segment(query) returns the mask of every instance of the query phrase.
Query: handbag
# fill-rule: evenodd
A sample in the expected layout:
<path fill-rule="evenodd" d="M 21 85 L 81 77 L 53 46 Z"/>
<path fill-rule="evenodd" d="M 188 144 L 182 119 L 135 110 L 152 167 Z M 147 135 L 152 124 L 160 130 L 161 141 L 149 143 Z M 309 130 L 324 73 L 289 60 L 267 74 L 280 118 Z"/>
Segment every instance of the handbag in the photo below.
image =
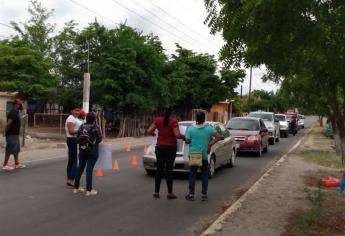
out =
<path fill-rule="evenodd" d="M 202 165 L 202 152 L 192 152 L 190 153 L 189 166 L 194 166 L 201 167 Z"/>

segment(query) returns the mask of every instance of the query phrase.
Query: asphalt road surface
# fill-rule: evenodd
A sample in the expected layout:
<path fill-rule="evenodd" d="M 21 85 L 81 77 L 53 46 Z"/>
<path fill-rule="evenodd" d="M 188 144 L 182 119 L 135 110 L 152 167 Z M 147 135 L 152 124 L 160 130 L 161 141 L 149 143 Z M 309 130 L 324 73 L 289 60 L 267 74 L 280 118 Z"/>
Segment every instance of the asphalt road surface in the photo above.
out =
<path fill-rule="evenodd" d="M 0 171 L 0 236 L 34 235 L 38 236 L 43 235 L 58 236 L 81 235 L 85 236 L 90 235 L 191 235 L 198 234 L 217 218 L 239 195 L 259 178 L 268 168 L 297 142 L 317 119 L 307 117 L 305 128 L 298 133 L 295 137 L 281 138 L 279 143 L 269 147 L 269 151 L 260 158 L 254 156 L 244 155 L 237 157 L 235 168 L 222 168 L 217 171 L 215 177 L 209 181 L 209 202 L 201 202 L 199 194 L 195 202 L 186 201 L 184 197 L 187 193 L 188 182 L 186 174 L 179 174 L 175 176 L 174 191 L 179 198 L 175 200 L 166 200 L 166 182 L 162 180 L 161 193 L 161 199 L 152 198 L 154 187 L 154 178 L 146 175 L 140 160 L 142 149 L 132 150 L 132 153 L 118 152 L 113 154 L 113 158 L 119 161 L 119 171 L 105 171 L 103 177 L 94 177 L 94 188 L 100 192 L 97 196 L 87 197 L 82 194 L 73 194 L 73 190 L 65 185 L 66 158 L 34 162 L 29 164 L 27 168 L 8 172 Z M 139 155 L 139 166 L 131 166 L 130 162 L 133 155 Z M 201 193 L 201 183 L 199 178 L 196 187 L 196 193 Z"/>

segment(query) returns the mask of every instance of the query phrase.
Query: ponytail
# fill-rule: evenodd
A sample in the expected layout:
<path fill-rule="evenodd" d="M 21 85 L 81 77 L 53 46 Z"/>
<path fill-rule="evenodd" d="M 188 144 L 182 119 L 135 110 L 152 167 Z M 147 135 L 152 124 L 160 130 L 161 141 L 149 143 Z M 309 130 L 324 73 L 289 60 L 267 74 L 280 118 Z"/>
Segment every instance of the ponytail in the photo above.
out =
<path fill-rule="evenodd" d="M 172 109 L 170 108 L 166 108 L 165 110 L 163 124 L 165 125 L 163 126 L 168 126 L 170 117 L 172 112 Z"/>

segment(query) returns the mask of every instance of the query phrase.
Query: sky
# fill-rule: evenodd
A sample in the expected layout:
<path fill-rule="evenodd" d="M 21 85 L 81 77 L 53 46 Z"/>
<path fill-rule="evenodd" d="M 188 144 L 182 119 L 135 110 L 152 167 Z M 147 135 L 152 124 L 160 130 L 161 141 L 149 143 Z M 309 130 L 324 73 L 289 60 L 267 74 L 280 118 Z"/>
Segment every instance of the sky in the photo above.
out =
<path fill-rule="evenodd" d="M 146 34 L 152 33 L 159 36 L 168 55 L 174 52 L 175 48 L 175 43 L 199 53 L 208 53 L 214 55 L 218 58 L 218 53 L 224 42 L 221 35 L 211 35 L 208 27 L 204 23 L 207 14 L 203 0 L 176 0 L 172 1 L 166 0 L 66 0 L 41 0 L 42 5 L 48 9 L 54 9 L 53 15 L 49 21 L 56 24 L 57 31 L 61 30 L 65 23 L 72 20 L 78 23 L 80 29 L 86 26 L 95 19 L 109 28 L 116 28 L 119 23 L 124 23 Z M 15 33 L 11 28 L 7 27 L 3 24 L 9 25 L 11 21 L 20 22 L 25 22 L 30 18 L 27 9 L 29 5 L 29 0 L 0 0 L 0 39 L 9 37 Z M 272 82 L 263 83 L 261 78 L 266 71 L 264 65 L 259 68 L 253 68 L 252 85 L 252 89 L 263 89 L 269 91 L 276 91 L 278 86 Z M 249 90 L 249 70 L 247 70 L 247 75 L 243 83 L 243 94 L 247 94 Z M 240 85 L 236 90 L 240 93 Z"/>

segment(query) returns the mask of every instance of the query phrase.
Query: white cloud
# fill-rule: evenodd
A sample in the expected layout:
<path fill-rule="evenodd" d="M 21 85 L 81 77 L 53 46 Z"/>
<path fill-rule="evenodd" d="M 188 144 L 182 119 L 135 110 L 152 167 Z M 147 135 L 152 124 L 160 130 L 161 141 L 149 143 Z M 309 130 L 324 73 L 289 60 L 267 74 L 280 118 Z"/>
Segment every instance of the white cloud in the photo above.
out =
<path fill-rule="evenodd" d="M 97 18 L 97 21 L 110 28 L 116 27 L 116 23 L 122 23 L 126 21 L 128 25 L 146 33 L 152 33 L 159 36 L 168 54 L 174 53 L 176 42 L 184 47 L 199 52 L 214 54 L 218 59 L 218 52 L 223 44 L 222 36 L 218 35 L 210 35 L 208 27 L 202 23 L 207 15 L 203 0 L 191 0 L 187 1 L 177 0 L 173 1 L 161 0 L 100 0 L 96 1 L 88 0 L 41 0 L 41 4 L 48 9 L 56 9 L 50 23 L 57 23 L 57 30 L 61 30 L 65 22 L 73 20 L 78 23 L 81 29 Z M 30 1 L 16 0 L 0 0 L 0 22 L 8 25 L 11 21 L 22 22 L 28 20 L 29 16 L 27 9 Z M 277 90 L 277 86 L 272 83 L 262 83 L 261 78 L 264 72 L 259 69 L 253 69 L 253 89 Z M 9 36 L 14 33 L 13 29 L 8 28 L 0 25 L 0 36 Z M 243 92 L 248 91 L 249 83 L 249 72 L 243 84 Z M 156 17 L 149 13 L 137 4 L 141 5 L 156 15 Z M 84 6 L 99 14 L 96 14 L 77 5 L 79 4 Z M 132 12 L 133 10 L 149 20 L 146 20 Z M 116 1 L 128 7 L 130 11 L 116 3 Z M 176 17 L 179 21 L 169 16 L 166 12 Z M 187 26 L 187 28 L 179 22 L 180 21 Z M 164 9 L 163 11 L 157 7 Z"/>

